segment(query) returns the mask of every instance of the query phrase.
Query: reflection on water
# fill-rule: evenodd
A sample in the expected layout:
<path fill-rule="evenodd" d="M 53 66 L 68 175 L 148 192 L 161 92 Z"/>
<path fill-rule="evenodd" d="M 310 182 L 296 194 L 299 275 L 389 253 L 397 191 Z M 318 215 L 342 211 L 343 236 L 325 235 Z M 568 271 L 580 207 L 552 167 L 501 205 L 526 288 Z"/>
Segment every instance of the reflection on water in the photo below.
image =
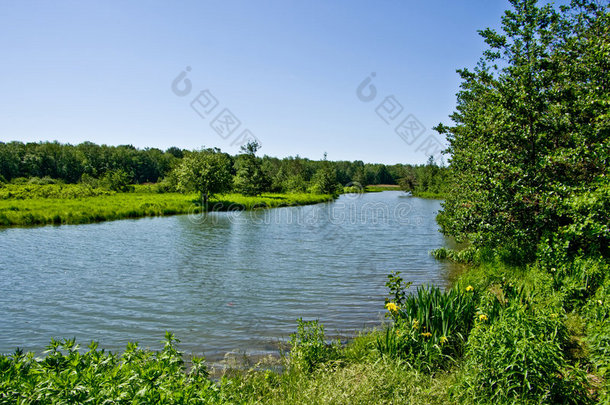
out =
<path fill-rule="evenodd" d="M 0 314 L 0 352 L 10 352 L 17 347 L 40 352 L 51 338 L 75 337 L 83 346 L 94 338 L 106 349 L 122 350 L 128 341 L 137 341 L 144 347 L 159 348 L 165 330 L 172 330 L 182 342 L 180 347 L 187 352 L 217 358 L 228 351 L 237 349 L 256 354 L 274 350 L 276 342 L 294 331 L 297 318 L 320 319 L 329 333 L 345 333 L 378 323 L 383 316 L 386 275 L 392 271 L 401 271 L 406 281 L 446 285 L 449 272 L 448 265 L 434 260 L 428 251 L 446 244 L 434 220 L 440 205 L 438 201 L 404 197 L 400 191 L 344 196 L 332 203 L 246 212 L 213 213 L 195 218 L 181 216 L 118 221 L 87 225 L 0 230 Z"/>

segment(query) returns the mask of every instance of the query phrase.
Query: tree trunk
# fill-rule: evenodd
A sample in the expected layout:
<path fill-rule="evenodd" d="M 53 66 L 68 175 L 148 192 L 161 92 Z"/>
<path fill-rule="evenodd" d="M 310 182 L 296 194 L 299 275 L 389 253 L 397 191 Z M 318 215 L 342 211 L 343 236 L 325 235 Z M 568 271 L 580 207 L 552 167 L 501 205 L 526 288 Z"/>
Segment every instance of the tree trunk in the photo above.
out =
<path fill-rule="evenodd" d="M 202 204 L 202 210 L 203 212 L 207 212 L 208 210 L 208 204 L 209 196 L 207 193 L 203 193 L 201 194 Z"/>

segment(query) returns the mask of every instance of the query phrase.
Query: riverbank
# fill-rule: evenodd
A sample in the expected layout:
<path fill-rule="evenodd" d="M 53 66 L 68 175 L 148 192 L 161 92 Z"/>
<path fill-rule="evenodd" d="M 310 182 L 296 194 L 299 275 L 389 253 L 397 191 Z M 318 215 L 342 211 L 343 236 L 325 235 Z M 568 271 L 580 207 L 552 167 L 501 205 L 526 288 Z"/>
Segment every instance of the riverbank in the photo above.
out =
<path fill-rule="evenodd" d="M 133 402 L 180 402 L 188 399 L 196 403 L 251 403 L 274 404 L 328 403 L 423 404 L 498 403 L 591 403 L 606 396 L 603 379 L 591 370 L 591 356 L 584 348 L 585 320 L 562 311 L 558 302 L 560 292 L 552 288 L 552 281 L 540 270 L 509 267 L 498 262 L 472 265 L 448 291 L 426 288 L 410 291 L 405 283 L 394 276 L 389 281 L 390 296 L 401 305 L 385 307 L 395 324 L 387 329 L 366 332 L 347 343 L 327 341 L 323 326 L 315 321 L 305 322 L 299 320 L 288 344 L 292 350 L 279 358 L 249 360 L 244 358 L 212 374 L 202 359 L 185 359 L 179 351 L 180 343 L 169 333 L 161 352 L 149 352 L 131 344 L 119 356 L 98 350 L 97 344 L 90 345 L 88 353 L 78 352 L 74 341 L 53 342 L 45 360 L 37 360 L 19 353 L 1 357 L 0 402 L 60 400 L 82 402 L 88 399 Z M 407 291 L 414 293 L 411 299 L 400 294 Z"/>
<path fill-rule="evenodd" d="M 443 200 L 445 199 L 445 194 L 426 191 L 422 192 L 413 192 L 413 196 L 416 197 L 428 199 L 432 199 Z"/>
<path fill-rule="evenodd" d="M 380 185 L 367 185 L 364 190 L 366 192 L 371 192 L 394 191 L 402 191 L 399 185 L 394 185 L 382 184 Z M 441 200 L 445 198 L 445 194 L 441 193 L 438 193 L 430 191 L 412 191 L 412 196 L 416 197 L 428 199 L 436 199 Z"/>
<path fill-rule="evenodd" d="M 181 346 L 169 334 L 162 352 L 149 352 L 130 344 L 121 354 L 111 355 L 92 345 L 87 353 L 76 351 L 74 341 L 52 342 L 45 359 L 35 359 L 18 352 L 0 358 L 0 403 L 27 403 L 61 399 L 67 402 L 83 402 L 89 399 L 132 402 L 179 402 L 188 397 L 197 403 L 253 403 L 276 404 L 325 403 L 434 404 L 483 403 L 594 403 L 608 398 L 608 385 L 605 376 L 608 365 L 608 317 L 610 305 L 606 292 L 610 286 L 607 263 L 573 261 L 569 267 L 547 269 L 539 263 L 523 266 L 510 266 L 487 253 L 470 255 L 466 269 L 447 291 L 431 287 L 413 288 L 397 274 L 389 275 L 386 313 L 394 322 L 386 329 L 368 331 L 347 342 L 334 342 L 326 336 L 323 326 L 315 321 L 298 321 L 282 356 L 274 359 L 257 358 L 227 366 L 212 375 L 204 362 L 184 358 L 178 350 Z M 435 256 L 463 258 L 467 255 L 450 255 L 446 252 Z M 578 271 L 587 272 L 584 280 Z"/>
<path fill-rule="evenodd" d="M 131 218 L 196 213 L 203 212 L 197 194 L 163 193 L 156 193 L 139 186 L 135 192 L 119 193 L 101 189 L 95 189 L 78 185 L 44 185 L 30 186 L 6 186 L 0 190 L 0 226 L 25 226 L 55 224 L 80 224 Z M 232 193 L 217 196 L 211 199 L 208 205 L 209 211 L 245 210 L 314 204 L 332 200 L 332 195 L 306 194 L 281 194 L 267 193 L 257 196 L 248 196 Z"/>

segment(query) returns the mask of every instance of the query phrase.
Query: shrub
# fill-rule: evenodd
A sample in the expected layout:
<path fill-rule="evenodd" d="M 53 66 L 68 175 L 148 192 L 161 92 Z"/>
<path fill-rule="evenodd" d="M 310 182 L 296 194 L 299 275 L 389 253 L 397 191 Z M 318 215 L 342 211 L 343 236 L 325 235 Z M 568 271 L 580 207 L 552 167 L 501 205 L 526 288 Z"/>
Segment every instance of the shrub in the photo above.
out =
<path fill-rule="evenodd" d="M 297 321 L 297 332 L 291 335 L 290 344 L 291 348 L 290 355 L 290 366 L 298 370 L 306 372 L 311 372 L 320 364 L 336 358 L 339 350 L 339 342 L 326 343 L 325 338 L 324 327 L 317 320 L 311 321 L 303 321 L 300 317 Z"/>
<path fill-rule="evenodd" d="M 11 184 L 19 185 L 23 185 L 28 183 L 28 178 L 22 177 L 16 177 L 18 178 L 14 178 L 11 180 Z"/>
<path fill-rule="evenodd" d="M 103 184 L 109 189 L 113 191 L 122 192 L 126 192 L 131 191 L 131 187 L 129 186 L 131 178 L 131 176 L 121 169 L 116 170 L 110 170 L 106 172 L 103 178 Z"/>
<path fill-rule="evenodd" d="M 586 382 L 584 374 L 568 365 L 563 355 L 563 350 L 568 341 L 567 330 L 556 314 L 546 314 L 530 310 L 527 306 L 519 303 L 512 303 L 501 312 L 496 320 L 478 321 L 469 337 L 463 381 L 456 391 L 458 397 L 472 401 L 523 403 L 527 401 L 553 403 L 587 403 Z"/>
<path fill-rule="evenodd" d="M 455 250 L 442 247 L 432 251 L 431 253 L 434 258 L 438 260 L 445 260 L 447 259 L 457 263 L 474 263 L 479 261 L 478 258 L 479 254 L 478 250 L 472 247 L 467 248 L 462 250 Z"/>
<path fill-rule="evenodd" d="M 27 184 L 40 185 L 58 184 L 62 184 L 63 183 L 61 180 L 57 180 L 52 178 L 48 176 L 46 176 L 42 178 L 34 177 L 30 178 L 27 182 Z"/>
<path fill-rule="evenodd" d="M 11 356 L 0 355 L 0 403 L 169 403 L 214 403 L 215 392 L 202 359 L 194 358 L 190 371 L 186 372 L 182 355 L 176 348 L 177 341 L 171 333 L 167 333 L 164 348 L 159 352 L 151 352 L 140 349 L 136 343 L 130 343 L 123 354 L 119 356 L 103 350 L 98 350 L 98 344 L 92 341 L 87 352 L 82 355 L 74 339 L 60 341 L 52 340 L 44 359 L 35 359 L 32 353 L 26 354 L 18 350 Z"/>

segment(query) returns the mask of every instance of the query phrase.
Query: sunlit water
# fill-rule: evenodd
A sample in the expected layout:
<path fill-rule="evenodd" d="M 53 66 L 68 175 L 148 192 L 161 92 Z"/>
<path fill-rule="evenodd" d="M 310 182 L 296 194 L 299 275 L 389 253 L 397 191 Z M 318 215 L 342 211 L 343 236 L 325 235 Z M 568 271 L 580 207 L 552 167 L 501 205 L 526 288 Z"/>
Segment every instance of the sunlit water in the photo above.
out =
<path fill-rule="evenodd" d="M 217 359 L 230 350 L 262 355 L 277 350 L 277 342 L 288 337 L 295 329 L 297 318 L 318 319 L 325 325 L 328 334 L 348 335 L 356 330 L 376 325 L 383 319 L 387 273 L 400 270 L 405 280 L 420 284 L 447 285 L 449 267 L 431 257 L 429 251 L 447 244 L 434 220 L 441 202 L 407 197 L 401 191 L 344 196 L 333 203 L 245 212 L 214 213 L 199 217 L 179 216 L 116 221 L 89 225 L 0 229 L 0 353 L 12 352 L 17 347 L 40 353 L 52 338 L 75 338 L 84 346 L 93 339 L 106 349 L 120 352 L 129 341 L 138 341 L 141 346 L 159 350 L 165 330 L 173 331 L 182 342 L 179 347 L 186 352 Z"/>

